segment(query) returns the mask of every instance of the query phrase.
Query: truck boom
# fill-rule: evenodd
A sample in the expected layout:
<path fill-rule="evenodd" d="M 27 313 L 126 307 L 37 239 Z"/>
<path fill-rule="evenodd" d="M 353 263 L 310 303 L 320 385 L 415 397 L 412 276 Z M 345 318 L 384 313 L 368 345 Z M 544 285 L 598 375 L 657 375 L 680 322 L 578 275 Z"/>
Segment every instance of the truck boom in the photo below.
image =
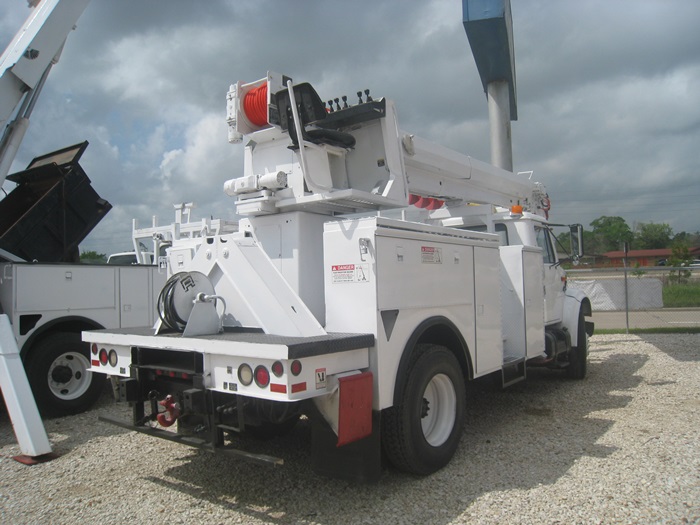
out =
<path fill-rule="evenodd" d="M 88 4 L 89 0 L 42 0 L 38 2 L 30 2 L 31 12 L 28 18 L 0 57 L 0 129 L 2 133 L 0 140 L 0 187 L 3 184 L 28 126 L 29 119 L 37 99 L 53 65 L 58 62 L 67 37 Z"/>

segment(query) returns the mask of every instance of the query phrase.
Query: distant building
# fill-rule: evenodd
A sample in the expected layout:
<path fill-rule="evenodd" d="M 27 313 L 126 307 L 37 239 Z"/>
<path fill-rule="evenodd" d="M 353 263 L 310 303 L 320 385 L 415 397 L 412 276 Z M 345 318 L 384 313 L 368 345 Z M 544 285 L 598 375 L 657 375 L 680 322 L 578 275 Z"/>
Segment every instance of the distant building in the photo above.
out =
<path fill-rule="evenodd" d="M 641 266 L 658 266 L 660 261 L 666 261 L 672 256 L 672 251 L 670 248 L 663 249 L 630 250 L 627 255 L 628 267 Z M 608 259 L 604 264 L 615 267 L 622 267 L 625 255 L 624 251 L 612 251 L 602 254 Z M 700 246 L 689 248 L 689 256 L 693 259 L 700 259 Z"/>

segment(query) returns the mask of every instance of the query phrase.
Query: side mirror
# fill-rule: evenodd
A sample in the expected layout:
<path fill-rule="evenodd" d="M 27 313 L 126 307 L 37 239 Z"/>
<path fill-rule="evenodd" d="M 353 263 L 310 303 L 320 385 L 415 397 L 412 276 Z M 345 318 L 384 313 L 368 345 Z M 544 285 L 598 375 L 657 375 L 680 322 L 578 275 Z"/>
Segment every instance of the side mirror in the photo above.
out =
<path fill-rule="evenodd" d="M 584 254 L 583 239 L 583 226 L 580 224 L 569 225 L 570 233 L 570 252 L 574 261 L 575 265 Z"/>

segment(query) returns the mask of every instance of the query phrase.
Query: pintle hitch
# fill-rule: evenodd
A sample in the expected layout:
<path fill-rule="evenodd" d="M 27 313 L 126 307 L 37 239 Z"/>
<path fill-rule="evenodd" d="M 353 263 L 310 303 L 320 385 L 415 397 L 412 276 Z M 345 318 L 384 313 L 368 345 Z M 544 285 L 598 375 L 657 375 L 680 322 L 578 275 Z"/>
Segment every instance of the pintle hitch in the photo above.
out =
<path fill-rule="evenodd" d="M 158 402 L 159 392 L 155 390 L 151 390 L 148 395 L 150 403 L 151 413 L 142 418 L 134 424 L 139 427 L 149 421 L 157 421 L 163 427 L 170 427 L 175 423 L 181 414 L 181 410 L 172 395 L 168 395 L 162 400 Z M 160 413 L 159 406 L 161 406 L 166 410 Z"/>

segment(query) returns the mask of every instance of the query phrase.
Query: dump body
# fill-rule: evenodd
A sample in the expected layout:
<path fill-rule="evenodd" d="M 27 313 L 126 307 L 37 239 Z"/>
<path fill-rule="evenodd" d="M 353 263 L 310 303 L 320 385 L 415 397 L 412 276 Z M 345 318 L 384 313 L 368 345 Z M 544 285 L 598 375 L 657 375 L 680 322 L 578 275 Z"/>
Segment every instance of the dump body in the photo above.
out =
<path fill-rule="evenodd" d="M 111 208 L 111 204 L 100 197 L 92 187 L 90 180 L 78 162 L 89 143 L 85 142 L 34 159 L 24 171 L 8 176 L 8 180 L 18 184 L 0 203 L 0 247 L 28 261 L 49 262 L 78 262 L 78 246 L 101 220 Z"/>

